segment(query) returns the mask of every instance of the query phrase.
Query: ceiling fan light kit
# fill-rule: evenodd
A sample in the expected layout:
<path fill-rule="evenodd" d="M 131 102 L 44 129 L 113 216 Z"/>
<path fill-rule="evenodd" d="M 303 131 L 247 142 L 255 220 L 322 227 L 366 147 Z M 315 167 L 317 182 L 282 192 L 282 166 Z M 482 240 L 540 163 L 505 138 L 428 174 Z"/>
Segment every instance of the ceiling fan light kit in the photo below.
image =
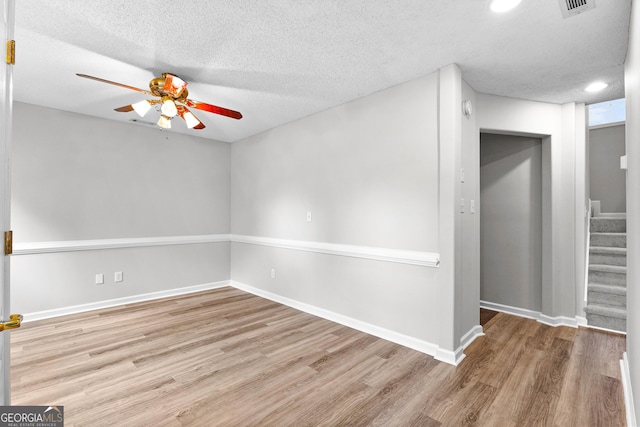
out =
<path fill-rule="evenodd" d="M 139 92 L 148 95 L 159 97 L 161 99 L 145 100 L 129 105 L 114 109 L 119 112 L 127 112 L 134 111 L 142 117 L 151 109 L 152 105 L 160 104 L 160 111 L 161 115 L 156 125 L 166 129 L 171 128 L 171 119 L 176 116 L 182 118 L 189 129 L 204 129 L 205 125 L 187 108 L 189 107 L 239 120 L 243 117 L 240 112 L 193 100 L 187 98 L 189 93 L 186 87 L 188 83 L 177 76 L 170 73 L 163 73 L 161 77 L 152 79 L 149 84 L 149 91 L 135 87 L 83 74 L 76 74 L 80 77 L 114 85 Z"/>
<path fill-rule="evenodd" d="M 161 127 L 161 128 L 170 129 L 171 127 L 171 119 L 163 114 L 164 115 L 161 115 L 157 123 L 157 125 Z"/>
<path fill-rule="evenodd" d="M 132 107 L 135 111 L 140 117 L 144 117 L 151 107 L 151 103 L 148 101 L 144 100 L 134 104 L 132 104 Z"/>
<path fill-rule="evenodd" d="M 168 96 L 163 96 L 162 99 L 161 110 L 162 114 L 170 118 L 172 118 L 176 116 L 178 112 L 177 113 L 177 108 L 175 102 Z"/>

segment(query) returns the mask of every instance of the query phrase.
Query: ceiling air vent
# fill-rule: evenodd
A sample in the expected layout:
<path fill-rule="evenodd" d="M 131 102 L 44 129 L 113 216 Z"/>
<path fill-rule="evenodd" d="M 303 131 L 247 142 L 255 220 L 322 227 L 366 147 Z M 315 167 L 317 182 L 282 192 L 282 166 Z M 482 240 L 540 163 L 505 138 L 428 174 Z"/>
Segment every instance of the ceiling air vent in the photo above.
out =
<path fill-rule="evenodd" d="M 595 0 L 559 0 L 560 7 L 564 18 L 568 18 L 595 8 Z"/>

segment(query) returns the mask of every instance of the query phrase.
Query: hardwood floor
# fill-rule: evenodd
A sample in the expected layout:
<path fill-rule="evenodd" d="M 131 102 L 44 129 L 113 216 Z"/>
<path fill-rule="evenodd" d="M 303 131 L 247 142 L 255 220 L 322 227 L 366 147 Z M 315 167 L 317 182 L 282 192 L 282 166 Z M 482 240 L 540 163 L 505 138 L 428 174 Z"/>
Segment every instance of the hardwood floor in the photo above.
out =
<path fill-rule="evenodd" d="M 13 405 L 64 405 L 66 426 L 365 426 L 450 426 L 467 425 L 490 426 L 623 426 L 625 419 L 619 361 L 625 348 L 625 337 L 587 329 L 553 328 L 530 320 L 497 313 L 484 324 L 485 334 L 466 349 L 467 357 L 457 368 L 437 361 L 432 357 L 231 288 L 217 290 L 28 323 L 11 333 Z"/>

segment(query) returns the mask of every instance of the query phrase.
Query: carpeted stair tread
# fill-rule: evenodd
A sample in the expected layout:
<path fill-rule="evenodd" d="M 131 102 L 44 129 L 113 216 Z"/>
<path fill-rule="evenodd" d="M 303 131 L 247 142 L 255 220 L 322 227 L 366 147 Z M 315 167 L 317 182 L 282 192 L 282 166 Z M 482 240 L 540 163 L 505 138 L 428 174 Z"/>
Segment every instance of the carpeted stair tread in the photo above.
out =
<path fill-rule="evenodd" d="M 593 246 L 589 249 L 590 253 L 599 254 L 609 254 L 626 255 L 627 251 L 626 247 L 617 247 L 597 246 Z"/>
<path fill-rule="evenodd" d="M 627 248 L 621 247 L 592 246 L 591 246 L 589 250 L 589 262 L 593 265 L 604 265 L 627 266 Z"/>
<path fill-rule="evenodd" d="M 626 247 L 626 241 L 627 233 L 601 233 L 591 232 L 591 245 L 600 247 L 604 246 L 611 247 Z"/>
<path fill-rule="evenodd" d="M 626 219 L 624 218 L 591 217 L 590 228 L 592 232 L 626 232 Z"/>
<path fill-rule="evenodd" d="M 608 306 L 596 304 L 588 304 L 583 310 L 588 314 L 593 314 L 603 316 L 612 317 L 620 319 L 626 319 L 626 309 L 622 308 Z"/>
<path fill-rule="evenodd" d="M 589 271 L 595 271 L 611 273 L 624 274 L 626 275 L 627 271 L 627 270 L 626 266 L 609 265 L 599 264 L 590 264 L 589 267 Z"/>
<path fill-rule="evenodd" d="M 622 295 L 626 295 L 626 287 L 607 284 L 593 283 L 588 283 L 588 290 L 593 291 L 613 294 Z"/>

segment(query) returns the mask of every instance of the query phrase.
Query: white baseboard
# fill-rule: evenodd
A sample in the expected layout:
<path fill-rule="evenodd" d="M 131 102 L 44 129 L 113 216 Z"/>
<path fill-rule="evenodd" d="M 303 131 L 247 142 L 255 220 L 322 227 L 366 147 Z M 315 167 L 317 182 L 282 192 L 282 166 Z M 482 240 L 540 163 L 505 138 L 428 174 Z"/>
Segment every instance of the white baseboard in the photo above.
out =
<path fill-rule="evenodd" d="M 111 307 L 139 302 L 192 293 L 221 288 L 229 285 L 229 281 L 220 281 L 218 282 L 179 288 L 143 294 L 84 304 L 37 312 L 24 314 L 24 322 L 34 321 L 72 314 Z"/>
<path fill-rule="evenodd" d="M 572 318 L 563 316 L 553 317 L 547 316 L 541 313 L 540 313 L 538 321 L 544 324 L 555 327 L 560 326 L 566 326 L 576 328 L 578 327 L 578 322 L 576 318 Z"/>
<path fill-rule="evenodd" d="M 467 348 L 477 338 L 485 335 L 483 329 L 481 325 L 476 325 L 471 329 L 461 338 L 461 342 L 460 346 L 463 350 Z"/>
<path fill-rule="evenodd" d="M 501 304 L 484 301 L 480 301 L 480 307 L 482 308 L 500 312 L 516 316 L 533 319 L 541 323 L 554 327 L 561 326 L 565 326 L 577 328 L 579 324 L 579 320 L 576 318 L 572 318 L 563 316 L 553 317 L 545 315 L 540 312 L 530 310 Z"/>
<path fill-rule="evenodd" d="M 279 303 L 296 309 L 349 327 L 366 333 L 415 350 L 433 356 L 438 360 L 454 365 L 459 364 L 464 357 L 463 348 L 461 347 L 454 352 L 440 348 L 438 345 L 393 331 L 321 308 L 305 303 L 301 302 L 232 280 L 230 284 L 234 287 L 244 291 Z"/>
<path fill-rule="evenodd" d="M 584 317 L 580 316 L 576 316 L 576 320 L 579 327 L 588 327 L 587 319 Z"/>
<path fill-rule="evenodd" d="M 461 339 L 460 346 L 454 351 L 445 350 L 439 347 L 434 359 L 456 366 L 459 365 L 466 356 L 463 351 L 477 338 L 485 335 L 483 332 L 482 326 L 476 325 L 467 332 Z"/>
<path fill-rule="evenodd" d="M 621 375 L 621 379 L 623 386 L 625 404 L 626 412 L 626 417 L 627 425 L 631 427 L 634 426 L 638 426 L 636 419 L 634 403 L 630 375 L 628 360 L 626 351 L 623 355 L 623 359 L 620 360 Z"/>
<path fill-rule="evenodd" d="M 434 358 L 439 361 L 456 366 L 459 365 L 466 356 L 463 351 L 463 349 L 460 345 L 455 351 L 446 350 L 441 348 L 438 348 Z"/>

